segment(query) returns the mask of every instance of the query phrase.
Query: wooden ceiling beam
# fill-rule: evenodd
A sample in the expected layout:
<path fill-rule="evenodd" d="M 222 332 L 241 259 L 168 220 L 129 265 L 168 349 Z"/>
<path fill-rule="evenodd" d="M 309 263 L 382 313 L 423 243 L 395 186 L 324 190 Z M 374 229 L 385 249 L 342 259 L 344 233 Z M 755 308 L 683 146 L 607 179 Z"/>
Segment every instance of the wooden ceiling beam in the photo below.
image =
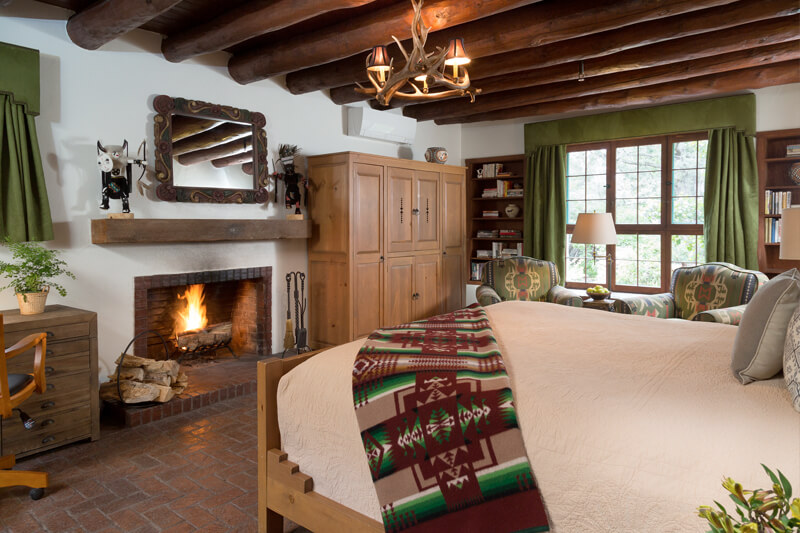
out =
<path fill-rule="evenodd" d="M 171 125 L 172 141 L 175 142 L 185 138 L 222 125 L 222 121 L 207 119 L 201 119 L 193 117 L 181 115 L 173 115 L 171 118 L 172 122 Z"/>
<path fill-rule="evenodd" d="M 625 64 L 632 67 L 637 63 L 642 68 L 673 62 L 685 56 L 689 59 L 700 57 L 697 51 L 705 49 L 703 39 L 716 40 L 720 47 L 730 46 L 730 40 L 736 40 L 735 32 L 742 31 L 742 38 L 749 43 L 758 38 L 772 39 L 775 32 L 783 35 L 791 21 L 785 17 L 800 13 L 800 7 L 796 0 L 764 0 L 759 3 L 743 2 L 635 25 L 543 46 L 488 56 L 473 62 L 468 68 L 474 84 L 482 89 L 484 95 L 493 91 L 492 87 L 506 85 L 510 88 L 534 85 L 535 77 L 541 76 L 544 81 L 540 84 L 567 80 L 577 75 L 576 61 L 585 60 L 586 77 L 614 72 L 614 66 Z M 368 99 L 365 95 L 355 92 L 356 84 L 331 89 L 330 94 L 333 102 L 341 105 Z M 287 86 L 292 90 L 302 72 L 287 75 Z M 353 80 L 360 81 L 364 73 L 363 61 Z M 746 26 L 757 22 L 763 22 L 762 26 Z M 327 65 L 311 70 L 328 69 Z M 597 42 L 603 42 L 603 47 L 598 49 Z M 727 50 L 743 49 L 750 46 L 744 46 Z M 759 36 L 752 32 L 763 31 Z"/>
<path fill-rule="evenodd" d="M 244 138 L 235 140 L 210 148 L 187 153 L 176 157 L 177 161 L 185 166 L 221 158 L 252 149 L 252 136 Z"/>
<path fill-rule="evenodd" d="M 254 150 L 243 152 L 222 158 L 211 160 L 212 165 L 218 168 L 222 168 L 238 164 L 250 162 L 252 163 L 254 155 Z"/>
<path fill-rule="evenodd" d="M 672 103 L 739 91 L 800 82 L 800 61 L 794 60 L 775 64 L 667 83 L 595 95 L 530 105 L 486 113 L 436 120 L 436 125 L 469 123 L 532 117 L 540 117 L 579 111 L 611 111 L 630 107 Z"/>
<path fill-rule="evenodd" d="M 68 21 L 66 27 L 68 35 L 74 43 L 83 48 L 90 50 L 94 50 L 118 37 L 142 25 L 180 3 L 181 0 L 149 0 L 145 2 L 138 0 L 106 0 L 99 2 L 95 2 L 89 7 L 74 14 Z"/>
<path fill-rule="evenodd" d="M 430 104 L 423 109 L 406 107 L 403 114 L 421 120 L 443 119 L 484 113 L 540 103 L 605 93 L 689 79 L 706 75 L 717 74 L 791 60 L 800 59 L 800 41 L 796 40 L 783 43 L 688 61 L 629 72 L 623 72 L 587 79 L 583 82 L 574 80 L 539 86 L 534 91 L 527 88 L 499 92 L 479 100 L 473 104 L 454 101 L 445 102 L 437 108 Z"/>
<path fill-rule="evenodd" d="M 292 71 L 325 63 L 365 51 L 376 45 L 390 43 L 392 34 L 402 40 L 410 38 L 413 12 L 408 2 L 401 2 L 356 18 L 332 25 L 308 35 L 299 35 L 294 39 L 234 55 L 228 63 L 229 74 L 239 83 L 246 84 Z M 485 0 L 473 3 L 460 0 L 430 0 L 423 7 L 423 17 L 431 32 L 454 26 L 531 3 L 540 0 Z"/>
<path fill-rule="evenodd" d="M 791 54 L 800 54 L 800 35 L 797 30 L 800 25 L 800 16 L 785 17 L 785 29 L 770 35 L 755 33 L 733 31 L 721 41 L 699 36 L 704 42 L 695 44 L 706 49 L 688 47 L 685 60 L 678 52 L 668 63 L 659 59 L 651 62 L 657 66 L 649 66 L 647 61 L 639 63 L 621 57 L 618 63 L 608 60 L 633 52 L 646 57 L 642 52 L 651 48 L 660 48 L 661 44 L 603 57 L 596 65 L 587 60 L 585 82 L 577 82 L 578 66 L 573 63 L 567 71 L 558 66 L 519 73 L 517 77 L 509 75 L 486 79 L 483 83 L 475 83 L 484 91 L 474 103 L 455 99 L 446 101 L 407 106 L 403 110 L 403 115 L 420 120 L 429 120 L 446 117 L 473 114 L 508 107 L 499 103 L 518 94 L 528 98 L 543 98 L 537 102 L 556 98 L 559 90 L 583 92 L 572 97 L 625 88 L 602 89 L 603 87 L 629 83 L 631 87 L 643 84 L 652 84 L 672 80 L 646 81 L 650 79 L 674 76 L 690 77 L 690 69 L 707 70 L 706 74 L 756 66 L 759 61 L 783 61 L 796 58 Z M 698 36 L 662 44 L 676 44 L 683 41 L 698 40 Z M 741 60 L 743 66 L 738 66 L 736 60 Z M 558 87 L 554 93 L 550 87 Z M 556 75 L 547 75 L 554 70 Z M 773 55 L 783 57 L 778 60 Z"/>
<path fill-rule="evenodd" d="M 708 7 L 730 4 L 733 0 L 605 0 L 601 1 L 581 0 L 564 0 L 557 2 L 545 2 L 503 13 L 453 28 L 429 34 L 429 45 L 445 45 L 450 38 L 464 37 L 467 53 L 474 59 L 516 50 L 522 55 L 525 49 L 535 49 L 544 45 L 684 13 L 693 12 Z M 339 61 L 334 61 L 325 65 L 290 73 L 286 78 L 287 89 L 294 94 L 298 94 L 342 86 L 355 82 L 365 81 L 365 55 L 358 55 Z M 398 60 L 403 58 L 395 45 L 389 51 Z M 523 63 L 519 60 L 516 70 L 530 68 L 533 63 Z M 470 75 L 475 78 L 481 77 L 472 72 L 480 63 L 475 61 L 470 67 Z M 599 46 L 595 40 L 594 45 L 595 55 L 607 46 Z"/>
<path fill-rule="evenodd" d="M 229 11 L 210 21 L 176 34 L 167 36 L 162 43 L 162 52 L 167 61 L 178 62 L 206 53 L 219 51 L 258 36 L 290 26 L 330 11 L 352 8 L 367 4 L 374 0 L 327 0 L 323 2 L 316 0 L 254 0 Z"/>
<path fill-rule="evenodd" d="M 173 145 L 172 154 L 176 156 L 202 149 L 213 147 L 236 138 L 246 135 L 252 135 L 253 126 L 249 124 L 245 124 L 230 122 L 224 122 L 219 126 L 204 132 L 188 137 L 176 142 L 173 137 Z"/>

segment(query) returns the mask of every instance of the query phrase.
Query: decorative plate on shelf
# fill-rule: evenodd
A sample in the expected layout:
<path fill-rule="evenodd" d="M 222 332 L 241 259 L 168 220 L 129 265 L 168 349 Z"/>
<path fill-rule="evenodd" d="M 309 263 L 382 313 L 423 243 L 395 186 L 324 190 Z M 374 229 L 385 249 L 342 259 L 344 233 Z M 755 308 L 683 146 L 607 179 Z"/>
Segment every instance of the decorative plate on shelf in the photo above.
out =
<path fill-rule="evenodd" d="M 795 184 L 800 185 L 800 161 L 792 164 L 789 171 L 789 177 Z"/>

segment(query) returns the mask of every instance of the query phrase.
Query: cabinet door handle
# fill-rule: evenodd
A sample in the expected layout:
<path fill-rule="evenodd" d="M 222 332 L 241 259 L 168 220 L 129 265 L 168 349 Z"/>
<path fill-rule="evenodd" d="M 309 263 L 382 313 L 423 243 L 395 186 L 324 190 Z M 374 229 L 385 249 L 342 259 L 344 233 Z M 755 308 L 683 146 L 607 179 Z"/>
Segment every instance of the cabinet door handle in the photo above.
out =
<path fill-rule="evenodd" d="M 52 390 L 56 387 L 51 383 L 47 383 L 46 388 L 46 390 Z"/>
<path fill-rule="evenodd" d="M 54 333 L 50 331 L 46 331 L 46 334 L 47 338 L 52 338 L 56 335 Z"/>
<path fill-rule="evenodd" d="M 420 210 L 418 208 L 414 208 L 413 210 L 412 208 L 412 214 L 418 216 L 420 214 Z"/>
<path fill-rule="evenodd" d="M 53 436 L 49 436 L 42 439 L 41 443 L 43 444 L 47 444 L 54 441 L 55 439 L 55 437 Z"/>
<path fill-rule="evenodd" d="M 48 376 L 54 373 L 55 369 L 51 366 L 46 366 L 45 369 L 45 375 Z"/>
<path fill-rule="evenodd" d="M 53 351 L 51 349 L 47 349 L 45 352 L 45 353 L 47 356 L 51 356 L 53 355 Z"/>
<path fill-rule="evenodd" d="M 55 423 L 55 422 L 52 418 L 48 418 L 41 422 L 40 426 L 43 427 L 50 425 Z"/>
<path fill-rule="evenodd" d="M 384 262 L 385 260 L 384 256 L 380 256 L 380 262 Z"/>
<path fill-rule="evenodd" d="M 447 253 L 448 252 L 444 251 L 443 250 L 442 255 L 447 255 Z"/>
<path fill-rule="evenodd" d="M 41 404 L 40 409 L 45 410 L 55 406 L 55 402 L 53 401 L 46 401 Z"/>

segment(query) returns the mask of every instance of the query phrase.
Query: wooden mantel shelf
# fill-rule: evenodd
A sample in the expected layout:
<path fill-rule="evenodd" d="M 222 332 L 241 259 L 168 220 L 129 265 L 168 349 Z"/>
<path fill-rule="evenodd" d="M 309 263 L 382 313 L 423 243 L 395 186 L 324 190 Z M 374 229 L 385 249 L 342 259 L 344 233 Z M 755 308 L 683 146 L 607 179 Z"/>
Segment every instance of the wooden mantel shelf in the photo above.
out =
<path fill-rule="evenodd" d="M 274 239 L 308 239 L 311 235 L 311 220 L 257 219 L 91 219 L 92 244 L 182 243 L 276 240 Z"/>

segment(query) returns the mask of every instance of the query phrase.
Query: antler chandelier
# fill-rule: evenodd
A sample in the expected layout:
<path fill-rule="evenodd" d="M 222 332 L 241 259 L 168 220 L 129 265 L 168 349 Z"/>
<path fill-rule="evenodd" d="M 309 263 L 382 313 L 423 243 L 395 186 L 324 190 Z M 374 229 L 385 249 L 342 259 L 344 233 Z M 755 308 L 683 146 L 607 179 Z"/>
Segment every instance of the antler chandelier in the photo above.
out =
<path fill-rule="evenodd" d="M 412 26 L 413 49 L 409 55 L 397 37 L 392 36 L 406 60 L 405 66 L 396 72 L 385 45 L 374 46 L 366 61 L 367 76 L 373 87 L 364 87 L 358 83 L 357 92 L 375 97 L 380 104 L 387 106 L 393 98 L 412 101 L 445 99 L 454 96 L 469 96 L 472 103 L 481 90 L 470 86 L 471 82 L 465 65 L 471 61 L 464 49 L 463 39 L 459 38 L 451 40 L 447 48 L 436 47 L 436 52 L 426 53 L 425 46 L 430 29 L 423 23 L 421 11 L 424 0 L 411 0 L 414 10 Z"/>

